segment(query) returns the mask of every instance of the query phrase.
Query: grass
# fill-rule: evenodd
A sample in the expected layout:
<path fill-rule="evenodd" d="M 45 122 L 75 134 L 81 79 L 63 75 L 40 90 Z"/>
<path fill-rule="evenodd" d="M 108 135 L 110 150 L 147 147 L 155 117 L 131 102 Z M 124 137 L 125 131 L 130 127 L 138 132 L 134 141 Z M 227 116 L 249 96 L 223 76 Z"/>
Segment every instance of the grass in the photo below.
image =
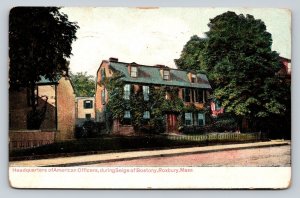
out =
<path fill-rule="evenodd" d="M 213 134 L 209 135 L 202 135 L 172 136 L 142 136 L 120 137 L 107 137 L 88 139 L 82 139 L 59 142 L 34 148 L 25 149 L 19 150 L 11 150 L 9 156 L 11 160 L 22 160 L 44 158 L 52 157 L 57 156 L 67 156 L 87 154 L 97 153 L 101 153 L 119 151 L 140 150 L 144 150 L 182 147 L 193 146 L 202 146 L 210 144 L 223 143 L 242 142 L 246 142 L 258 140 L 256 136 L 251 135 L 247 136 L 243 134 L 243 135 L 220 135 Z M 234 139 L 234 137 L 241 137 L 241 139 Z"/>

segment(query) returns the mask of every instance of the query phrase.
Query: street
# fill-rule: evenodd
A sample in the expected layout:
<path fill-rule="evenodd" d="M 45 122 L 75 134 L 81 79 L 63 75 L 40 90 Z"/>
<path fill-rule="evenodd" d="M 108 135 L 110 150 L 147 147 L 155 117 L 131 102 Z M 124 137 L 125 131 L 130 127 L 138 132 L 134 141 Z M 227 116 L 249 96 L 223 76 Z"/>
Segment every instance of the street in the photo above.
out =
<path fill-rule="evenodd" d="M 189 154 L 176 156 L 164 157 L 154 157 L 139 159 L 120 161 L 105 163 L 91 164 L 87 166 L 214 166 L 218 167 L 225 166 L 231 167 L 232 166 L 245 166 L 276 167 L 282 167 L 291 166 L 290 145 L 285 145 L 283 146 L 268 147 L 258 148 L 238 149 L 234 150 L 213 152 L 204 153 L 196 154 Z"/>

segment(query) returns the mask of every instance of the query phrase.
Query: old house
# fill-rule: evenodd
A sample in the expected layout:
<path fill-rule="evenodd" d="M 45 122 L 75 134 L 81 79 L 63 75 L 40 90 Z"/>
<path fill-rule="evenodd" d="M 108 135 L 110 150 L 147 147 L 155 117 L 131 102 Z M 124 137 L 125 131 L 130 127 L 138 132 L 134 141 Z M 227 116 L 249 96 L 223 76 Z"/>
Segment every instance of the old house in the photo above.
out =
<path fill-rule="evenodd" d="M 75 108 L 76 116 L 76 125 L 82 125 L 84 121 L 89 120 L 95 120 L 95 116 L 94 101 L 94 97 L 76 97 L 76 110 Z"/>
<path fill-rule="evenodd" d="M 186 126 L 201 126 L 205 125 L 205 110 L 208 101 L 207 97 L 211 88 L 207 78 L 204 74 L 199 74 L 171 68 L 162 65 L 150 66 L 131 63 L 120 62 L 115 58 L 110 58 L 109 61 L 103 60 L 97 72 L 97 77 L 95 101 L 96 119 L 98 121 L 103 121 L 103 114 L 106 110 L 106 106 L 110 99 L 105 83 L 105 79 L 113 76 L 113 74 L 117 72 L 123 74 L 122 81 L 124 82 L 123 93 L 123 100 L 130 100 L 132 92 L 140 91 L 143 95 L 143 99 L 145 103 L 149 102 L 149 96 L 151 92 L 150 86 L 156 89 L 163 89 L 168 90 L 172 88 L 176 88 L 176 96 L 182 101 L 185 106 L 193 106 L 196 110 L 183 112 L 179 112 L 174 109 L 168 109 L 163 112 L 166 121 L 165 132 L 168 133 L 179 133 L 178 128 L 180 121 Z M 135 132 L 131 122 L 132 116 L 132 112 L 129 110 L 124 110 L 123 121 L 117 120 L 113 121 L 112 133 L 119 134 L 131 134 Z M 145 109 L 143 115 L 144 120 L 150 119 L 152 114 L 151 109 Z M 170 92 L 166 91 L 165 100 L 173 100 Z M 179 117 L 180 113 L 182 113 L 183 117 Z"/>
<path fill-rule="evenodd" d="M 36 101 L 35 101 L 37 108 L 41 114 L 43 120 L 39 130 L 27 130 L 27 118 L 28 114 L 31 110 L 31 104 L 29 90 L 25 88 L 17 91 L 9 90 L 9 120 L 10 144 L 11 148 L 21 148 L 37 146 L 63 140 L 74 139 L 75 113 L 75 96 L 72 84 L 69 78 L 65 76 L 63 76 L 54 81 L 50 81 L 42 76 L 40 81 L 36 83 L 35 94 Z"/>

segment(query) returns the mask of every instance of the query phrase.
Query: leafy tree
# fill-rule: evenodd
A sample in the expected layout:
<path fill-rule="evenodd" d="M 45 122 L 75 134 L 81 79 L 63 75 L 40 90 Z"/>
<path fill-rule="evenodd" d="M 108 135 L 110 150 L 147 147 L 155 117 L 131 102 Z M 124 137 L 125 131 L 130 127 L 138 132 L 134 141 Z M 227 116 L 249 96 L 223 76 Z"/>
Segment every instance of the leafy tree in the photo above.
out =
<path fill-rule="evenodd" d="M 39 81 L 42 75 L 50 80 L 54 80 L 58 74 L 68 73 L 68 65 L 66 59 L 70 57 L 72 48 L 71 46 L 72 41 L 76 39 L 75 33 L 79 27 L 74 22 L 69 22 L 67 15 L 59 12 L 59 8 L 55 7 L 16 7 L 11 9 L 9 19 L 9 54 L 10 62 L 9 79 L 10 89 L 30 88 L 32 109 L 31 116 L 38 115 L 36 108 L 34 91 L 36 83 Z M 31 119 L 35 121 L 39 119 Z"/>
<path fill-rule="evenodd" d="M 180 69 L 189 71 L 204 72 L 204 70 L 202 67 L 202 59 L 203 61 L 202 55 L 203 51 L 205 48 L 206 39 L 201 38 L 196 35 L 195 35 L 190 38 L 190 39 L 185 45 L 182 51 L 179 59 L 174 60 L 177 67 Z"/>
<path fill-rule="evenodd" d="M 214 96 L 222 101 L 222 105 L 225 107 L 227 112 L 232 112 L 241 119 L 247 118 L 253 126 L 257 121 L 268 118 L 271 118 L 276 115 L 285 115 L 289 98 L 289 88 L 276 74 L 280 68 L 279 56 L 277 52 L 271 50 L 272 40 L 271 34 L 266 31 L 266 27 L 263 21 L 255 19 L 252 15 L 238 15 L 233 12 L 226 12 L 210 20 L 208 25 L 210 29 L 207 33 L 207 43 L 203 57 L 204 57 L 205 68 L 207 72 L 210 82 L 213 86 L 214 92 Z"/>
<path fill-rule="evenodd" d="M 86 72 L 79 72 L 75 74 L 70 73 L 70 76 L 73 83 L 76 95 L 76 96 L 89 97 L 93 97 L 95 93 L 95 80 L 94 76 L 86 74 L 88 73 Z"/>

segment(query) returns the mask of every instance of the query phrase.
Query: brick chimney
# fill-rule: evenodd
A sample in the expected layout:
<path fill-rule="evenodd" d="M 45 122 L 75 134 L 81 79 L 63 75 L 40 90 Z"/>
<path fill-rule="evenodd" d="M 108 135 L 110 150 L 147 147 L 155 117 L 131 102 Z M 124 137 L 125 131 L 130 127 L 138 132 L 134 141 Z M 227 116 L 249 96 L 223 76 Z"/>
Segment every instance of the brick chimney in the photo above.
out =
<path fill-rule="evenodd" d="M 112 57 L 110 57 L 109 60 L 109 62 L 118 62 L 118 58 Z"/>

